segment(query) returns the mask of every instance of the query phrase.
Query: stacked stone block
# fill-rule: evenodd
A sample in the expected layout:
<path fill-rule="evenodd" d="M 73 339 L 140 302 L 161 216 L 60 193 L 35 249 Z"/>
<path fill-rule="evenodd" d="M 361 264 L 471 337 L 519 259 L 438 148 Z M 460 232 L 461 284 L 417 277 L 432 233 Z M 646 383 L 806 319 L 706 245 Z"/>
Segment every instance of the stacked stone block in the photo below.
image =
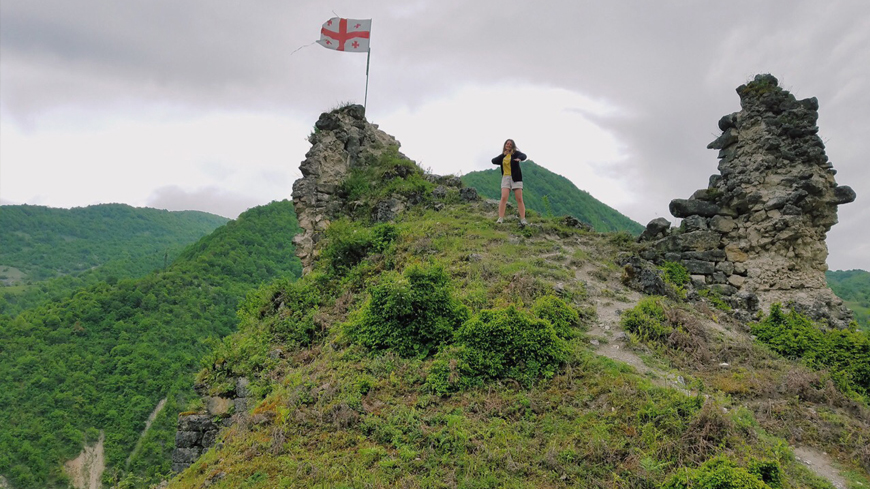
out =
<path fill-rule="evenodd" d="M 240 377 L 235 380 L 235 389 L 220 396 L 202 396 L 205 407 L 205 412 L 179 414 L 175 443 L 175 448 L 172 455 L 172 471 L 176 473 L 183 471 L 193 463 L 214 444 L 221 428 L 232 425 L 235 421 L 247 415 L 251 394 L 248 388 L 249 382 L 246 377 Z"/>

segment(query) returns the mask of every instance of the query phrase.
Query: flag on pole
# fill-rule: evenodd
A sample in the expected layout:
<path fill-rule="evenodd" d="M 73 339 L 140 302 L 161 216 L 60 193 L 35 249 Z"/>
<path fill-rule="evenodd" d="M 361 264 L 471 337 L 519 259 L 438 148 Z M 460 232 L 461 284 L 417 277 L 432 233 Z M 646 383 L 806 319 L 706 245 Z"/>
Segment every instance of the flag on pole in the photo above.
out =
<path fill-rule="evenodd" d="M 353 52 L 368 52 L 372 19 L 347 19 L 335 17 L 328 20 L 322 25 L 321 34 L 321 38 L 317 42 L 326 48 L 340 51 Z"/>

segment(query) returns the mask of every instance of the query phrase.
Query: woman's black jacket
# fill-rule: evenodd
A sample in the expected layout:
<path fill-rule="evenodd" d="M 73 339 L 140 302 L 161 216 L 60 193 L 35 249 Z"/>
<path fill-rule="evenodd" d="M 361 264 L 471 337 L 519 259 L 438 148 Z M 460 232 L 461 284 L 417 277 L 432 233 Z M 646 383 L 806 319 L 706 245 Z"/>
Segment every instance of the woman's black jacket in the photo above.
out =
<path fill-rule="evenodd" d="M 522 174 L 519 163 L 521 161 L 526 161 L 527 155 L 519 151 L 515 151 L 511 160 L 511 177 L 514 182 L 518 182 L 522 181 Z M 491 160 L 493 164 L 498 165 L 503 176 L 504 174 L 504 170 L 502 164 L 505 155 L 502 153 Z"/>

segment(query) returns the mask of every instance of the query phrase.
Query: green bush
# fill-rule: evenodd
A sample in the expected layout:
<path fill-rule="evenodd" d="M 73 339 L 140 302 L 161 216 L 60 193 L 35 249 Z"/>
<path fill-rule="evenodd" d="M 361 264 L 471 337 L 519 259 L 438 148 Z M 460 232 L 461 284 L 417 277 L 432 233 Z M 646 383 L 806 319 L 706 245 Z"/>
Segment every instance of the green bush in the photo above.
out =
<path fill-rule="evenodd" d="M 383 253 L 398 236 L 398 232 L 393 224 L 387 223 L 379 224 L 370 228 L 364 227 L 357 223 L 342 219 L 333 222 L 326 232 L 326 244 L 322 251 L 321 259 L 329 273 L 334 275 L 345 273 L 357 265 L 372 252 Z"/>
<path fill-rule="evenodd" d="M 648 297 L 641 300 L 634 308 L 624 312 L 621 321 L 624 328 L 631 333 L 635 334 L 638 338 L 644 341 L 664 342 L 673 330 L 673 328 L 666 324 L 667 319 L 661 302 L 663 298 L 657 297 Z"/>
<path fill-rule="evenodd" d="M 546 295 L 537 299 L 532 307 L 533 314 L 537 317 L 548 321 L 552 324 L 555 331 L 558 336 L 563 339 L 569 339 L 575 336 L 575 328 L 580 325 L 580 317 L 577 311 L 568 305 L 561 299 L 552 295 Z"/>
<path fill-rule="evenodd" d="M 716 308 L 723 311 L 728 312 L 732 310 L 731 306 L 726 303 L 719 292 L 715 289 L 716 285 L 715 284 L 713 289 L 702 289 L 698 291 L 699 295 L 707 300 Z"/>
<path fill-rule="evenodd" d="M 392 146 L 386 149 L 377 159 L 373 157 L 360 164 L 352 167 L 347 177 L 340 186 L 339 192 L 346 200 L 360 203 L 356 212 L 362 211 L 363 215 L 374 209 L 378 202 L 396 195 L 407 197 L 410 201 L 419 202 L 429 198 L 434 185 L 425 178 L 423 170 L 412 161 L 407 159 L 399 154 L 398 147 Z"/>
<path fill-rule="evenodd" d="M 671 285 L 675 289 L 678 296 L 684 298 L 685 298 L 685 287 L 690 281 L 691 277 L 686 268 L 680 262 L 664 262 L 659 268 L 663 271 L 665 282 Z"/>
<path fill-rule="evenodd" d="M 494 379 L 509 378 L 527 385 L 540 378 L 548 378 L 554 375 L 560 363 L 567 357 L 567 345 L 557 334 L 552 324 L 546 320 L 536 318 L 512 305 L 505 309 L 484 310 L 464 324 L 457 332 L 455 337 L 458 348 L 457 352 L 459 368 L 462 375 L 470 384 Z"/>
<path fill-rule="evenodd" d="M 751 332 L 760 341 L 766 344 L 778 353 L 790 359 L 801 360 L 811 367 L 818 369 L 827 368 L 831 370 L 832 376 L 842 389 L 855 391 L 864 396 L 870 395 L 870 335 L 863 331 L 843 330 L 823 330 L 811 320 L 802 314 L 792 311 L 785 313 L 780 304 L 774 304 L 771 308 L 770 314 L 757 324 L 752 325 Z"/>
<path fill-rule="evenodd" d="M 411 266 L 400 276 L 394 273 L 386 274 L 381 283 L 371 288 L 371 295 L 356 318 L 349 323 L 348 335 L 357 342 L 373 349 L 389 349 L 404 357 L 414 356 L 425 357 L 437 350 L 440 345 L 450 340 L 454 332 L 468 317 L 468 309 L 452 296 L 449 278 L 441 266 Z"/>
<path fill-rule="evenodd" d="M 699 469 L 690 469 L 672 476 L 670 480 L 663 485 L 662 489 L 776 489 L 781 488 L 781 470 L 776 462 L 765 463 L 763 472 L 754 473 L 742 467 L 737 466 L 734 462 L 724 457 L 717 457 L 705 462 Z M 779 485 L 770 485 L 766 479 L 762 479 L 765 475 L 770 478 L 769 481 Z"/>

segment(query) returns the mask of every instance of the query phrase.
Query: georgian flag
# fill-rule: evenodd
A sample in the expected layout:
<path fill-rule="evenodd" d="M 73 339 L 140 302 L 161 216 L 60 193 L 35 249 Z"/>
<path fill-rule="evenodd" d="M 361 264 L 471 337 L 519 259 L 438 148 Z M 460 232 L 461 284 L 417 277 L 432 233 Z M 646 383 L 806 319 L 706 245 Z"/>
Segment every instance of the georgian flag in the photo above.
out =
<path fill-rule="evenodd" d="M 372 19 L 345 19 L 336 17 L 327 21 L 322 25 L 321 34 L 321 38 L 317 42 L 324 47 L 340 51 L 355 52 L 368 52 Z"/>

